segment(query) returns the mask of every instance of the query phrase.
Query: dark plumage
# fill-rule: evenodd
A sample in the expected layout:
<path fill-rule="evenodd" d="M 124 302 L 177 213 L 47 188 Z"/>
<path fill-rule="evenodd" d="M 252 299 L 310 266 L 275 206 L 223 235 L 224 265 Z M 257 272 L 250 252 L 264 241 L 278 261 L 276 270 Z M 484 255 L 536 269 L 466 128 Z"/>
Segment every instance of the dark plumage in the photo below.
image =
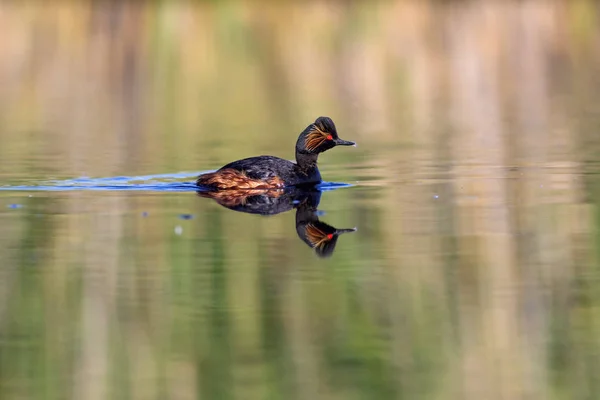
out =
<path fill-rule="evenodd" d="M 235 161 L 224 166 L 215 172 L 201 175 L 197 178 L 197 184 L 211 190 L 238 189 L 266 189 L 309 184 L 317 184 L 321 182 L 321 176 L 317 166 L 318 155 L 338 145 L 354 145 L 356 143 L 339 139 L 335 125 L 329 117 L 319 117 L 300 134 L 296 143 L 296 163 L 273 156 L 265 156 L 253 157 Z"/>

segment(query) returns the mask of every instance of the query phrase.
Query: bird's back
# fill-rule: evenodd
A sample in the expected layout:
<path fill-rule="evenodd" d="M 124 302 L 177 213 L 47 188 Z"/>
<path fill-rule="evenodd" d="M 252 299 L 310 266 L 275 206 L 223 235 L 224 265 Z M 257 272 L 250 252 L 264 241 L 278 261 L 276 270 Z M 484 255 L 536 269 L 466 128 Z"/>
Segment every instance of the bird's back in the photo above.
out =
<path fill-rule="evenodd" d="M 262 155 L 264 156 L 251 157 L 239 160 L 229 163 L 221 168 L 216 172 L 230 169 L 242 172 L 251 179 L 266 180 L 273 178 L 279 178 L 284 180 L 293 173 L 296 164 L 290 161 L 278 157 Z"/>

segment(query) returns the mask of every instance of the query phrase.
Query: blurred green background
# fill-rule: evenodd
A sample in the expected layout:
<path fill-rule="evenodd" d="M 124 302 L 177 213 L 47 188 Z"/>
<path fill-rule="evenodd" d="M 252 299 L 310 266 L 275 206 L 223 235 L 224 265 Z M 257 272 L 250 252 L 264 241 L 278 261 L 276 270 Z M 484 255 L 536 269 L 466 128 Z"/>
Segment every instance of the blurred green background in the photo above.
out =
<path fill-rule="evenodd" d="M 120 2 L 84 1 L 3 1 L 0 7 L 0 399 L 600 399 L 600 213 L 600 5 L 594 1 L 453 2 L 427 1 L 187 1 Z M 268 218 L 233 212 L 191 192 L 73 191 L 18 191 L 10 188 L 84 177 L 133 176 L 211 170 L 235 159 L 266 153 L 292 159 L 297 134 L 320 114 L 332 117 L 342 138 L 359 142 L 359 148 L 338 148 L 320 156 L 323 179 L 355 185 L 323 194 L 321 219 L 337 227 L 358 227 L 358 232 L 341 237 L 332 259 L 320 259 L 296 236 L 293 211 Z"/>

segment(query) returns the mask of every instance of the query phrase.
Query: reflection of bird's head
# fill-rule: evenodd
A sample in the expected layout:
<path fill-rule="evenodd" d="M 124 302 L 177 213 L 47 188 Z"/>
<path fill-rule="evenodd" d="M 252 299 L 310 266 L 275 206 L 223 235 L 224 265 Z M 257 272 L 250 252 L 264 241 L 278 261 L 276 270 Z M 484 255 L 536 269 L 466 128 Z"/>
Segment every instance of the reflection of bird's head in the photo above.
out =
<path fill-rule="evenodd" d="M 350 232 L 355 232 L 357 228 L 347 229 L 337 229 L 315 218 L 315 219 L 305 224 L 297 226 L 297 232 L 300 238 L 312 248 L 315 249 L 316 254 L 321 257 L 329 257 L 334 251 L 339 235 Z"/>

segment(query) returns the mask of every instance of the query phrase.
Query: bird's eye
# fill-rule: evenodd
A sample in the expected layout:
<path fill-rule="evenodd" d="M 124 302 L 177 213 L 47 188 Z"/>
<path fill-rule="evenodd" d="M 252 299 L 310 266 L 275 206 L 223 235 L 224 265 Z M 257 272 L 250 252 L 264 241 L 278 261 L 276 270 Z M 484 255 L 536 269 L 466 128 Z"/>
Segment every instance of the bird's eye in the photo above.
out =
<path fill-rule="evenodd" d="M 329 140 L 333 140 L 333 138 L 331 134 L 330 134 L 326 136 L 326 139 Z"/>

